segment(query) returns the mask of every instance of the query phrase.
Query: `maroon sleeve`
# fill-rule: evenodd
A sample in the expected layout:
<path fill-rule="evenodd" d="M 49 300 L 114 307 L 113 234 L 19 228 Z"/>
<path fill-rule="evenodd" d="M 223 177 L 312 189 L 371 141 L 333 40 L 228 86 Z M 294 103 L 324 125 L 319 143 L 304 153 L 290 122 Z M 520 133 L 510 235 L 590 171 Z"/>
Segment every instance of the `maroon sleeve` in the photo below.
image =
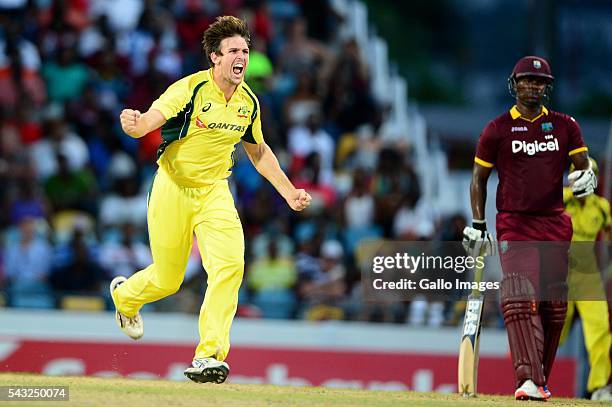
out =
<path fill-rule="evenodd" d="M 497 135 L 495 122 L 493 121 L 486 125 L 481 134 L 478 142 L 476 151 L 475 162 L 483 166 L 491 168 L 495 165 L 496 157 L 498 148 L 497 147 L 499 139 Z"/>
<path fill-rule="evenodd" d="M 567 120 L 568 142 L 568 154 L 571 155 L 583 151 L 587 151 L 586 145 L 585 145 L 580 127 L 576 120 L 572 117 L 568 116 Z"/>

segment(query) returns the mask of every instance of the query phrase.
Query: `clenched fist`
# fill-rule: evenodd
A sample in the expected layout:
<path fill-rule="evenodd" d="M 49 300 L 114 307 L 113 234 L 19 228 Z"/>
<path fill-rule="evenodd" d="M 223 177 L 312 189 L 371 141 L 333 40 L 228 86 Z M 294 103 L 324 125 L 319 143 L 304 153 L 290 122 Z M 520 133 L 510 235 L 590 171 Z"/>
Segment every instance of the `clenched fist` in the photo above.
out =
<path fill-rule="evenodd" d="M 286 200 L 289 205 L 293 210 L 297 211 L 301 211 L 309 206 L 312 198 L 304 189 L 296 189 Z"/>
<path fill-rule="evenodd" d="M 132 137 L 140 137 L 137 131 L 137 127 L 141 119 L 141 115 L 140 111 L 136 110 L 128 109 L 123 109 L 120 115 L 120 120 L 121 126 L 124 132 Z"/>

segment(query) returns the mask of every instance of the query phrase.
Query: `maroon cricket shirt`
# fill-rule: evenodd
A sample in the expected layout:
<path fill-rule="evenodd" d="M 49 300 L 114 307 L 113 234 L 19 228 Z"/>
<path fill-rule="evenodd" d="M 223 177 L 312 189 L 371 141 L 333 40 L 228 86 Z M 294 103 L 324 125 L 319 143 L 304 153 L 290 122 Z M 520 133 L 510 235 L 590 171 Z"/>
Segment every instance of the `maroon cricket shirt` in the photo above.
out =
<path fill-rule="evenodd" d="M 507 112 L 494 119 L 486 125 L 478 141 L 475 162 L 489 168 L 495 166 L 498 172 L 499 180 L 496 203 L 498 212 L 507 212 L 538 215 L 553 215 L 561 213 L 564 207 L 562 198 L 563 176 L 568 163 L 568 156 L 587 150 L 578 124 L 575 119 L 562 113 L 550 111 L 543 106 L 541 114 L 532 120 L 523 118 L 515 105 Z"/>

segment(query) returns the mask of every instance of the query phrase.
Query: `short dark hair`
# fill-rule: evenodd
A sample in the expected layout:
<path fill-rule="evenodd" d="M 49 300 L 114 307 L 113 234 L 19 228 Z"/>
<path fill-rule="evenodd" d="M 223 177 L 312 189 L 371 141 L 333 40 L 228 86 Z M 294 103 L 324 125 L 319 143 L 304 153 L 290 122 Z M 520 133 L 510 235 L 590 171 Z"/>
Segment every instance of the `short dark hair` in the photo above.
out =
<path fill-rule="evenodd" d="M 210 54 L 214 52 L 220 55 L 220 45 L 223 39 L 232 37 L 238 35 L 245 39 L 249 47 L 250 45 L 250 35 L 247 24 L 245 21 L 233 16 L 219 16 L 214 23 L 210 25 L 204 33 L 202 42 L 204 51 L 211 67 L 214 67 Z"/>

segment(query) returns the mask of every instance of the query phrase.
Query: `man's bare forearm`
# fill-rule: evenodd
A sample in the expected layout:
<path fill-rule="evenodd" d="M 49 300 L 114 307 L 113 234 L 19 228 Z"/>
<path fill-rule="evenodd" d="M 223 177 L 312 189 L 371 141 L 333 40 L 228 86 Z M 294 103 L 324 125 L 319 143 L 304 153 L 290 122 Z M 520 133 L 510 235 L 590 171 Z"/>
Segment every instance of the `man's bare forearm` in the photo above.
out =
<path fill-rule="evenodd" d="M 250 157 L 257 171 L 271 183 L 283 198 L 287 199 L 295 189 L 295 188 L 284 172 L 281 168 L 277 158 L 268 145 L 261 146 L 262 151 L 260 157 Z"/>
<path fill-rule="evenodd" d="M 481 182 L 472 182 L 470 189 L 471 204 L 472 210 L 472 215 L 473 219 L 479 220 L 483 220 L 485 217 L 485 212 L 484 210 L 486 202 L 486 186 Z"/>
<path fill-rule="evenodd" d="M 470 186 L 470 196 L 473 220 L 485 220 L 485 209 L 487 194 L 487 181 L 491 170 L 487 168 L 477 165 L 475 165 Z"/>
<path fill-rule="evenodd" d="M 166 121 L 161 112 L 155 109 L 149 109 L 146 113 L 142 114 L 136 110 L 124 109 L 120 117 L 123 131 L 132 138 L 140 138 L 162 126 Z"/>

